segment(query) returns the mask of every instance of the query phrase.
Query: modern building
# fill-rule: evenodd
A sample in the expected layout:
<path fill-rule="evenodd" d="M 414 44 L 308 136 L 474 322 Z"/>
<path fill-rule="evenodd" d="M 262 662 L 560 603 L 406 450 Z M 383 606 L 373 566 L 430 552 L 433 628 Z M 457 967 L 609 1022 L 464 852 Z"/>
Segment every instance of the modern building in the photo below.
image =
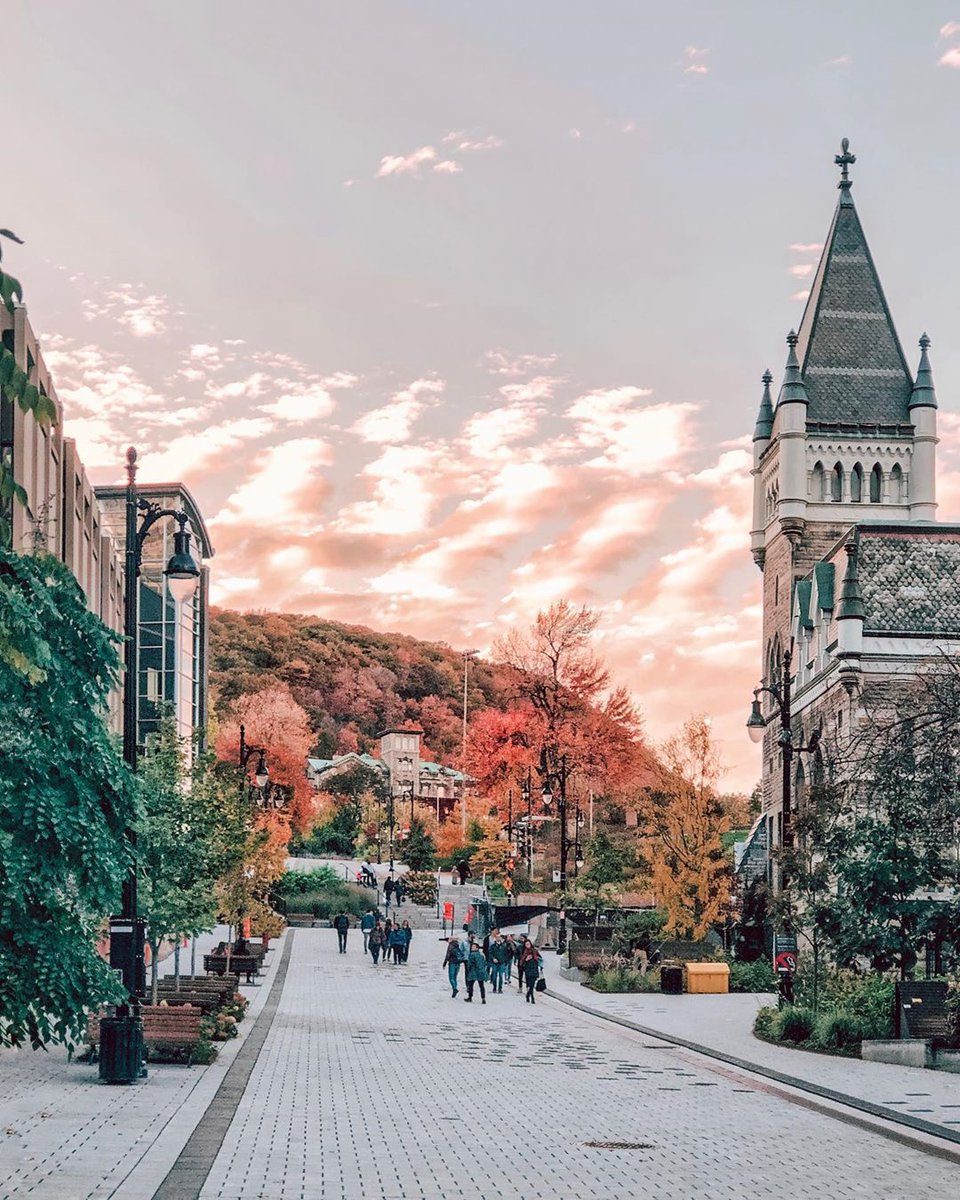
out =
<path fill-rule="evenodd" d="M 462 795 L 469 778 L 459 771 L 421 758 L 421 741 L 424 731 L 415 727 L 403 727 L 384 731 L 380 736 L 380 758 L 365 754 L 350 753 L 329 759 L 310 758 L 307 762 L 307 775 L 316 788 L 322 788 L 326 779 L 357 766 L 363 766 L 380 772 L 388 786 L 390 794 L 397 800 L 413 797 L 414 802 L 428 802 L 435 808 L 438 821 L 446 818 Z"/>
<path fill-rule="evenodd" d="M 139 593 L 139 692 L 138 743 L 154 730 L 164 710 L 173 712 L 179 736 L 189 742 L 196 731 L 206 728 L 208 697 L 209 566 L 202 565 L 198 591 L 187 601 L 175 604 L 163 571 L 174 551 L 174 535 L 177 527 L 172 518 L 155 523 L 144 541 Z M 195 558 L 208 561 L 215 552 L 197 504 L 188 489 L 180 483 L 138 485 L 138 496 L 162 509 L 185 511 Z M 126 486 L 122 485 L 99 486 L 94 490 L 102 515 L 103 526 L 121 549 L 125 538 Z"/>
<path fill-rule="evenodd" d="M 960 652 L 960 610 L 956 582 L 960 568 L 960 526 L 936 524 L 935 470 L 937 407 L 926 334 L 920 337 L 917 374 L 911 374 L 852 195 L 849 167 L 855 161 L 845 143 L 835 162 L 841 167 L 840 195 L 798 333 L 788 334 L 787 362 L 776 404 L 771 395 L 772 374 L 766 371 L 754 436 L 752 553 L 763 574 L 763 684 L 781 686 L 785 655 L 789 653 L 794 743 L 849 736 L 865 720 L 868 702 L 878 691 L 910 680 L 941 651 Z M 757 872 L 759 861 L 783 843 L 782 760 L 778 720 L 770 719 L 762 741 L 762 816 L 742 852 L 741 871 Z M 791 787 L 795 797 L 805 782 L 802 755 L 793 759 Z M 774 718 L 776 702 L 763 694 L 764 717 Z"/>

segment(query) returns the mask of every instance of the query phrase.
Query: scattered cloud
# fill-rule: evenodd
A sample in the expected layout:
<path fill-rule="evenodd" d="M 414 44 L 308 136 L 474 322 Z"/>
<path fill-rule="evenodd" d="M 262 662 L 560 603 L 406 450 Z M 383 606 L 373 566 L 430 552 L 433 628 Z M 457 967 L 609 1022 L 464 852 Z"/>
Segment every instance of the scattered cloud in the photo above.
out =
<path fill-rule="evenodd" d="M 579 128 L 573 127 L 569 129 L 569 136 L 574 140 L 582 140 L 582 132 Z"/>
<path fill-rule="evenodd" d="M 827 67 L 842 68 L 850 66 L 852 62 L 852 57 L 848 54 L 844 54 L 828 60 L 823 65 Z"/>
<path fill-rule="evenodd" d="M 135 337 L 154 337 L 166 332 L 173 310 L 168 298 L 160 294 L 150 293 L 140 284 L 123 283 L 111 288 L 96 288 L 96 298 L 88 298 L 81 301 L 81 309 L 86 320 L 90 322 L 106 319 L 115 321 Z"/>
<path fill-rule="evenodd" d="M 709 73 L 709 66 L 705 60 L 710 53 L 709 49 L 690 45 L 685 48 L 682 61 L 684 73 L 696 75 L 705 75 Z"/>
<path fill-rule="evenodd" d="M 950 48 L 942 55 L 938 61 L 938 65 L 960 69 L 960 46 L 955 46 Z"/>
<path fill-rule="evenodd" d="M 794 242 L 787 247 L 790 253 L 803 261 L 796 262 L 788 267 L 788 272 L 794 282 L 800 280 L 808 280 L 813 276 L 824 244 L 816 242 Z M 802 288 L 791 294 L 790 298 L 794 301 L 805 302 L 809 296 L 810 288 Z"/>
<path fill-rule="evenodd" d="M 406 388 L 395 394 L 387 404 L 364 414 L 350 427 L 350 431 L 356 434 L 367 443 L 394 444 L 406 442 L 410 438 L 413 426 L 419 417 L 430 407 L 438 402 L 446 386 L 441 379 L 418 379 Z"/>
<path fill-rule="evenodd" d="M 791 295 L 792 300 L 800 302 L 806 302 L 810 294 L 810 289 L 801 289 Z"/>
<path fill-rule="evenodd" d="M 463 166 L 454 160 L 443 160 L 436 163 L 432 169 L 438 173 L 455 174 L 463 172 Z"/>
<path fill-rule="evenodd" d="M 511 354 L 502 350 L 490 350 L 485 356 L 485 361 L 488 370 L 491 374 L 512 377 L 517 377 L 529 374 L 534 371 L 549 369 L 557 360 L 557 354 L 542 355 L 530 354 Z"/>
<path fill-rule="evenodd" d="M 380 178 L 401 174 L 412 174 L 418 177 L 424 164 L 433 163 L 437 158 L 437 152 L 431 144 L 419 148 L 407 155 L 387 155 L 382 158 L 376 176 Z"/>
<path fill-rule="evenodd" d="M 960 22 L 951 21 L 944 24 L 939 31 L 940 40 L 949 40 L 960 34 Z"/>
<path fill-rule="evenodd" d="M 823 243 L 791 243 L 787 249 L 796 254 L 807 255 L 819 255 L 823 249 Z"/>
<path fill-rule="evenodd" d="M 387 155 L 382 158 L 376 174 L 377 179 L 406 173 L 420 179 L 424 170 L 447 175 L 463 173 L 463 165 L 452 157 L 439 158 L 435 145 L 427 144 L 406 155 Z M 504 145 L 503 139 L 494 135 L 472 138 L 463 131 L 452 131 L 440 139 L 442 145 L 450 147 L 458 153 L 469 154 L 496 150 Z M 354 181 L 347 181 L 348 186 Z"/>
<path fill-rule="evenodd" d="M 796 278 L 805 278 L 809 276 L 813 273 L 814 267 L 810 262 L 803 264 L 794 264 L 789 269 L 789 273 Z"/>

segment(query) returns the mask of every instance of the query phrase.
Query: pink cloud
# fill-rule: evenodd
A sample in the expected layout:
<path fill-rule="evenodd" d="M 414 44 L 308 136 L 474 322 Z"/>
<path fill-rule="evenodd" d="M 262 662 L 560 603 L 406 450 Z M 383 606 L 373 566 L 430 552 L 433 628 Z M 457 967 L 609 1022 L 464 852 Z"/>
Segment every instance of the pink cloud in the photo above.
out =
<path fill-rule="evenodd" d="M 683 51 L 684 73 L 698 75 L 705 75 L 709 73 L 709 67 L 704 60 L 710 53 L 709 49 L 690 45 Z"/>
<path fill-rule="evenodd" d="M 938 65 L 954 68 L 960 68 L 960 47 L 950 47 L 938 60 Z"/>
<path fill-rule="evenodd" d="M 437 173 L 446 174 L 453 174 L 462 173 L 463 167 L 454 160 L 443 160 L 438 162 L 433 166 L 432 170 Z"/>
<path fill-rule="evenodd" d="M 388 155 L 383 157 L 375 177 L 381 178 L 401 174 L 411 174 L 418 177 L 423 166 L 436 160 L 438 154 L 432 145 L 427 145 L 419 148 L 407 155 Z"/>
<path fill-rule="evenodd" d="M 939 37 L 943 40 L 949 40 L 956 36 L 960 31 L 960 22 L 951 21 L 944 24 L 939 31 Z"/>
<path fill-rule="evenodd" d="M 445 387 L 444 381 L 436 379 L 418 379 L 392 397 L 389 403 L 366 413 L 356 420 L 349 431 L 355 433 L 364 441 L 371 443 L 403 443 L 410 438 L 414 424 L 427 409 L 439 402 Z"/>

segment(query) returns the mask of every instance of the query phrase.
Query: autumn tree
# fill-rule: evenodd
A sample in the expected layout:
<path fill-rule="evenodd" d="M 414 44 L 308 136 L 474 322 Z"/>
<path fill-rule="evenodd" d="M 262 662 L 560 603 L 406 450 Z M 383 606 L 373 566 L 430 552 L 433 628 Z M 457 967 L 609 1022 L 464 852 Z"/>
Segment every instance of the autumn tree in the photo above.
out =
<path fill-rule="evenodd" d="M 580 872 L 576 882 L 577 890 L 583 893 L 589 904 L 594 910 L 596 920 L 603 902 L 613 899 L 619 886 L 623 884 L 630 864 L 630 855 L 626 847 L 615 842 L 604 829 L 599 829 L 587 845 L 586 867 Z"/>
<path fill-rule="evenodd" d="M 718 751 L 713 740 L 710 725 L 704 717 L 693 717 L 686 722 L 680 732 L 663 744 L 657 783 L 646 790 L 644 815 L 648 832 L 653 889 L 667 916 L 666 928 L 669 933 L 700 940 L 721 917 L 729 892 L 729 872 L 721 836 L 728 826 L 717 789 L 722 772 Z"/>

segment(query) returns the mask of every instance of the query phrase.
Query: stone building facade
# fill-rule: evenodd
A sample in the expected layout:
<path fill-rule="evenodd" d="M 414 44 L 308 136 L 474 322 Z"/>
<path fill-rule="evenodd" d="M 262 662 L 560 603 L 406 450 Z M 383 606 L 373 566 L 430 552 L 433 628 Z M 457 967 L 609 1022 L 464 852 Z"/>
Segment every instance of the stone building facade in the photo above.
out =
<path fill-rule="evenodd" d="M 936 523 L 937 404 L 926 333 L 920 337 L 917 375 L 911 374 L 852 195 L 849 167 L 855 161 L 845 143 L 835 162 L 841 167 L 840 194 L 798 333 L 788 334 L 786 367 L 775 404 L 771 390 L 773 375 L 766 371 L 753 441 L 752 554 L 763 574 L 762 683 L 781 686 L 785 652 L 790 654 L 794 740 L 798 745 L 811 737 L 845 739 L 865 718 L 871 693 L 912 678 L 940 652 L 960 653 L 960 603 L 956 598 L 957 569 L 960 564 L 960 527 Z M 770 721 L 762 741 L 762 815 L 741 858 L 755 871 L 759 858 L 783 843 L 782 760 L 775 700 L 763 695 L 764 714 Z M 805 783 L 803 755 L 794 757 L 792 784 L 795 797 Z"/>

